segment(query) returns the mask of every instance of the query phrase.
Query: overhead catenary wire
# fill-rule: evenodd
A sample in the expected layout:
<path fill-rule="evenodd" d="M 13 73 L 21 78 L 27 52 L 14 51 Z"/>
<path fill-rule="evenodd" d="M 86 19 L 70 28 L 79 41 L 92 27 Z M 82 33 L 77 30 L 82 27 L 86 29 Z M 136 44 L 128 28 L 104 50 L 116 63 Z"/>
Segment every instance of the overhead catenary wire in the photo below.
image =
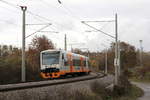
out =
<path fill-rule="evenodd" d="M 63 8 L 70 14 L 68 15 L 72 15 L 70 16 L 80 21 L 81 20 L 78 16 L 74 15 L 70 9 L 66 6 L 59 0 L 58 1 L 58 2 L 61 6 Z"/>
<path fill-rule="evenodd" d="M 109 22 L 105 23 L 100 29 L 101 30 L 105 28 L 107 25 L 108 27 Z M 92 31 L 97 32 L 99 31 L 96 30 L 87 30 L 84 32 L 94 32 Z"/>
<path fill-rule="evenodd" d="M 46 21 L 50 21 L 50 22 L 52 21 L 44 17 L 34 13 L 28 10 L 27 9 L 27 13 L 28 13 L 32 15 L 40 18 Z M 6 2 L 8 1 L 0 0 L 0 2 L 2 2 L 10 6 L 20 10 L 20 6 L 18 5 L 16 5 L 12 3 Z"/>
<path fill-rule="evenodd" d="M 69 17 L 76 19 L 76 20 L 81 20 L 71 12 L 73 12 L 68 9 L 60 0 L 58 2 L 59 3 L 61 8 L 58 8 L 58 7 L 51 4 L 45 0 L 38 0 L 49 7 L 51 6 L 54 7 L 60 10 L 58 10 L 64 12 L 65 15 L 67 14 Z M 62 8 L 62 9 L 61 9 Z"/>
<path fill-rule="evenodd" d="M 0 0 L 2 2 L 10 6 L 14 7 L 18 9 L 20 9 L 20 7 L 19 6 L 8 2 L 3 0 Z"/>
<path fill-rule="evenodd" d="M 61 4 L 59 5 L 63 5 L 61 6 L 68 11 L 72 16 L 73 17 L 78 20 L 80 21 L 82 19 L 78 18 L 80 17 L 74 16 L 74 13 L 73 15 L 71 10 L 70 12 L 70 8 L 69 10 L 60 0 L 57 1 Z M 107 34 L 107 33 L 93 27 L 89 25 L 86 25 L 98 31 L 102 32 L 102 33 L 107 35 L 113 38 L 115 38 L 115 37 L 109 34 Z M 83 21 L 86 22 L 114 22 L 116 20 L 104 20 L 102 21 Z M 81 23 L 85 25 L 87 23 L 83 23 L 83 22 Z"/>
<path fill-rule="evenodd" d="M 115 22 L 115 20 L 102 20 L 100 21 L 83 21 L 86 22 Z"/>
<path fill-rule="evenodd" d="M 80 18 L 74 15 L 70 9 L 67 8 L 69 7 L 67 7 L 59 0 L 58 1 L 58 3 L 62 6 L 59 6 L 65 10 L 63 10 L 61 9 L 55 6 L 54 6 L 45 0 L 38 0 L 40 1 L 49 7 L 50 6 L 54 7 L 58 9 L 66 14 L 71 17 L 75 19 L 80 20 Z"/>
<path fill-rule="evenodd" d="M 38 23 L 36 24 L 25 24 L 28 25 L 47 25 L 52 23 Z"/>
<path fill-rule="evenodd" d="M 52 22 L 51 21 L 51 20 L 42 16 L 39 15 L 32 12 L 28 10 L 27 9 L 27 13 L 31 14 L 32 15 L 40 18 L 46 21 Z"/>
<path fill-rule="evenodd" d="M 43 32 L 50 33 L 48 32 L 53 33 L 58 33 L 60 32 L 52 31 L 37 31 L 39 32 Z"/>
<path fill-rule="evenodd" d="M 4 2 L 3 3 L 8 5 L 19 10 L 20 12 L 20 6 L 18 5 L 16 5 L 12 3 L 6 2 L 8 1 L 0 0 L 0 2 Z M 38 19 L 38 20 L 42 21 L 39 19 Z M 35 19 L 37 19 L 36 17 Z M 32 13 L 32 15 L 33 15 L 33 14 Z M 38 17 L 39 17 L 39 16 L 38 15 Z"/>
<path fill-rule="evenodd" d="M 53 21 L 47 18 L 32 12 L 28 10 L 26 12 L 31 15 L 36 19 L 41 22 L 51 22 Z M 12 3 L 6 2 L 8 1 L 0 0 L 0 2 L 2 2 L 6 4 L 19 10 L 20 12 L 20 6 L 18 5 L 16 5 Z M 54 30 L 56 30 L 52 28 L 52 27 L 50 28 Z M 57 22 L 56 24 L 58 24 Z M 60 24 L 59 23 L 59 25 L 60 25 Z"/>
<path fill-rule="evenodd" d="M 19 13 L 14 10 L 7 8 L 9 7 L 0 6 L 0 8 L 4 9 L 12 13 L 18 14 Z"/>
<path fill-rule="evenodd" d="M 115 37 L 103 31 L 92 26 L 88 24 L 83 21 L 80 22 L 82 23 L 89 27 L 102 33 L 115 39 Z"/>
<path fill-rule="evenodd" d="M 0 19 L 0 22 L 4 22 L 4 23 L 16 26 L 20 26 L 22 25 L 18 25 L 14 23 L 10 22 L 9 21 Z"/>
<path fill-rule="evenodd" d="M 52 24 L 49 24 L 45 26 L 36 31 L 31 34 L 25 37 L 27 38 L 31 36 L 40 31 L 46 28 Z"/>
<path fill-rule="evenodd" d="M 60 9 L 58 9 L 64 12 L 66 12 L 64 13 L 71 17 L 75 19 L 80 22 L 82 20 L 80 18 L 74 15 L 70 9 L 63 4 L 64 3 L 59 0 L 58 1 L 58 2 L 61 6 L 59 7 L 61 7 L 65 10 Z M 48 6 L 51 6 L 56 7 L 54 6 L 45 0 L 40 0 L 41 2 Z M 56 8 L 58 8 L 57 6 Z M 81 22 L 81 24 L 82 24 L 82 23 Z"/>
<path fill-rule="evenodd" d="M 45 5 L 50 8 L 50 6 L 55 8 L 64 13 L 64 14 L 70 16 L 68 17 L 73 17 L 69 15 L 71 14 L 67 14 L 69 13 L 67 12 L 62 9 L 61 9 L 57 6 L 55 6 L 51 4 L 45 0 L 38 0 L 41 2 Z M 64 17 L 64 16 L 63 15 L 63 17 Z"/>
<path fill-rule="evenodd" d="M 30 11 L 27 11 L 27 13 L 28 13 L 34 17 L 35 17 L 41 20 L 40 21 L 48 21 L 48 22 L 51 22 L 51 20 L 45 17 L 41 16 L 35 13 L 32 12 Z M 81 20 L 79 18 L 77 18 L 78 17 L 73 15 L 72 11 L 66 7 L 66 8 L 64 4 L 62 4 L 62 2 L 61 2 L 61 7 L 63 7 L 64 9 L 66 9 L 67 12 L 69 13 L 69 15 L 70 15 L 78 20 Z M 14 5 L 18 7 L 15 7 L 16 8 L 20 10 L 20 6 L 14 4 L 14 5 L 11 5 L 12 4 L 7 2 L 7 4 L 11 5 L 12 7 L 14 7 Z M 0 0 L 0 1 L 4 1 L 4 0 Z M 6 2 L 5 3 L 6 3 Z M 51 28 L 52 28 L 52 27 Z"/>

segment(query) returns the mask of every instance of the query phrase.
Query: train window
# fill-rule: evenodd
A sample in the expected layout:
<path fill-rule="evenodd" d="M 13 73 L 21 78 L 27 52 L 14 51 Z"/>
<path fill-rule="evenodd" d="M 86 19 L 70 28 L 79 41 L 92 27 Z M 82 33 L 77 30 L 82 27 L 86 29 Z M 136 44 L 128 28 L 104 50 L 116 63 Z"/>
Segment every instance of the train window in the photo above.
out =
<path fill-rule="evenodd" d="M 74 59 L 73 62 L 73 66 L 81 66 L 81 61 L 79 60 Z"/>
<path fill-rule="evenodd" d="M 83 66 L 86 66 L 86 61 L 83 61 Z"/>
<path fill-rule="evenodd" d="M 64 64 L 64 66 L 68 66 L 68 62 L 65 61 Z"/>
<path fill-rule="evenodd" d="M 64 59 L 64 54 L 62 54 L 62 59 Z"/>
<path fill-rule="evenodd" d="M 87 64 L 88 62 L 88 66 L 91 66 L 90 60 L 88 60 Z"/>
<path fill-rule="evenodd" d="M 44 53 L 42 53 L 42 64 L 44 65 L 48 65 L 59 64 L 59 52 L 50 53 L 46 52 Z"/>
<path fill-rule="evenodd" d="M 69 66 L 69 64 L 67 59 L 64 59 L 64 66 Z"/>
<path fill-rule="evenodd" d="M 68 61 L 66 60 L 64 60 L 64 66 L 69 66 Z"/>

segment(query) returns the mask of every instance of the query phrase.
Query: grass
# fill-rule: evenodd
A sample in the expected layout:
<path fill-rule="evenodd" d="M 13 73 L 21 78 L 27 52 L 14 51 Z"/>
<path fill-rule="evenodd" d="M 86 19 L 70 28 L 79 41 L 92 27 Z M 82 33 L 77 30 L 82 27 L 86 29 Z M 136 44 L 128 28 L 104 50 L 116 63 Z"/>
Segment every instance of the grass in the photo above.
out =
<path fill-rule="evenodd" d="M 94 94 L 101 97 L 102 99 L 103 100 L 138 100 L 136 99 L 142 96 L 143 96 L 144 93 L 143 90 L 136 86 L 129 83 L 131 82 L 127 81 L 129 80 L 123 79 L 124 84 L 122 88 L 122 85 L 121 87 L 117 87 L 112 91 L 105 88 L 104 87 L 104 86 L 100 84 L 102 83 L 97 82 L 93 82 L 91 85 L 91 89 Z M 94 99 L 97 100 L 99 99 Z M 126 86 L 127 85 L 129 86 Z"/>
<path fill-rule="evenodd" d="M 17 93 L 19 97 L 17 97 L 18 99 L 15 98 L 15 96 L 8 99 L 8 98 L 6 99 L 6 95 L 8 94 L 2 95 L 0 95 L 0 100 L 9 100 L 9 99 L 14 100 L 137 100 L 137 98 L 143 95 L 143 91 L 139 88 L 134 85 L 131 85 L 131 86 L 127 93 L 126 91 L 124 94 L 124 92 L 120 95 L 121 94 L 116 94 L 115 95 L 115 91 L 112 91 L 105 88 L 101 83 L 102 82 L 95 81 L 91 83 L 89 88 L 91 89 L 79 88 L 70 89 L 70 87 L 66 86 L 61 87 L 54 91 L 56 93 L 51 94 L 52 90 L 51 89 L 46 91 L 41 94 L 40 92 L 36 91 L 29 92 L 27 91 L 18 91 Z M 122 88 L 121 88 L 116 91 L 122 91 Z M 116 92 L 116 93 L 120 93 L 118 92 Z M 43 94 L 45 95 L 42 95 Z"/>
<path fill-rule="evenodd" d="M 130 81 L 140 82 L 145 83 L 150 83 L 150 80 L 148 79 L 138 79 L 133 77 L 129 79 L 131 80 Z"/>
<path fill-rule="evenodd" d="M 132 85 L 130 92 L 129 92 L 125 95 L 119 96 L 121 97 L 113 98 L 108 99 L 110 100 L 136 100 L 140 97 L 143 96 L 144 93 L 143 90 L 138 87 L 134 85 Z"/>

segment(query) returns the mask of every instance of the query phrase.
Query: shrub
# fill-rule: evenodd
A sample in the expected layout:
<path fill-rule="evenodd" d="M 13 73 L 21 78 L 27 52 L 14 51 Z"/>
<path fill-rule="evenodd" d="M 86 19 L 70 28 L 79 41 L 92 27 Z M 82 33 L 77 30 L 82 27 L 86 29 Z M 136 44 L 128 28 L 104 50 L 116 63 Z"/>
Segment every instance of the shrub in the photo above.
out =
<path fill-rule="evenodd" d="M 128 80 L 127 76 L 126 76 L 124 72 L 119 78 L 119 84 L 116 86 L 114 86 L 114 90 L 113 93 L 114 97 L 116 97 L 128 94 L 131 90 L 132 85 L 131 84 Z"/>
<path fill-rule="evenodd" d="M 97 94 L 98 95 L 103 99 L 101 100 L 107 100 L 107 98 L 109 98 L 111 94 L 111 91 L 105 88 L 104 85 L 103 85 L 97 81 L 93 81 L 95 82 L 91 83 L 90 87 L 93 93 Z"/>

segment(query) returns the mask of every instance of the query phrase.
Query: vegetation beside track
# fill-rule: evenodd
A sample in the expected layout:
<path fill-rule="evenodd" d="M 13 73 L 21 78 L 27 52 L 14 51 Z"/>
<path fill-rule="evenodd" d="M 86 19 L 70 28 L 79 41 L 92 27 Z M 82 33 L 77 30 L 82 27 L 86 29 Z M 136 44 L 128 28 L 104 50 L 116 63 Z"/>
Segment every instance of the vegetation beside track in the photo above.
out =
<path fill-rule="evenodd" d="M 55 86 L 50 87 L 46 87 L 43 89 L 35 89 L 35 91 L 30 89 L 28 90 L 24 90 L 13 92 L 14 91 L 7 93 L 0 93 L 0 100 L 6 100 L 6 96 L 9 95 L 10 97 L 8 100 L 11 98 L 11 100 L 135 100 L 139 97 L 143 95 L 143 91 L 139 88 L 134 85 L 131 85 L 127 78 L 121 77 L 119 82 L 124 84 L 120 84 L 117 88 L 115 85 L 115 88 L 113 90 L 109 88 L 106 88 L 106 84 L 102 83 L 104 82 L 98 80 L 94 81 L 91 82 L 87 84 L 87 87 L 85 86 L 86 82 L 76 83 L 78 84 L 72 85 L 75 83 L 68 85 Z M 107 82 L 109 80 L 108 78 Z"/>
<path fill-rule="evenodd" d="M 137 69 L 132 72 L 129 73 L 131 73 L 130 77 L 129 77 L 131 81 L 139 82 L 150 83 L 150 67 L 142 66 L 144 67 L 139 66 L 136 68 Z"/>
<path fill-rule="evenodd" d="M 0 81 L 1 79 L 0 84 L 17 83 L 19 83 L 21 79 L 21 48 L 5 45 L 0 45 Z M 150 72 L 150 63 L 149 64 L 150 57 L 150 53 L 143 52 L 143 67 L 139 66 L 140 69 L 136 71 L 135 66 L 140 65 L 139 60 L 139 51 L 133 46 L 127 43 L 123 42 L 122 41 L 120 45 L 121 49 L 121 68 L 126 70 L 130 70 L 127 72 L 132 72 L 127 74 L 131 74 L 135 78 L 143 81 L 144 80 L 150 80 L 149 78 Z M 50 49 L 54 49 L 56 48 L 52 41 L 45 36 L 44 35 L 42 36 L 35 36 L 32 40 L 32 41 L 28 47 L 29 47 L 26 51 L 26 75 L 27 81 L 37 81 L 42 80 L 39 73 L 40 73 L 39 53 L 43 50 Z M 72 52 L 88 56 L 90 57 L 90 63 L 91 69 L 94 73 L 94 71 L 99 72 L 100 70 L 103 71 L 104 69 L 105 63 L 104 59 L 105 59 L 104 53 L 105 55 L 105 50 L 100 52 L 93 52 L 81 51 L 80 49 L 76 48 L 72 50 L 74 51 Z M 108 54 L 108 72 L 110 73 L 114 73 L 114 52 L 115 44 L 113 43 L 111 43 L 111 45 L 107 52 Z"/>
<path fill-rule="evenodd" d="M 129 83 L 130 82 L 125 79 L 123 79 L 124 83 L 123 85 L 118 87 L 114 87 L 114 89 L 112 90 L 104 88 L 104 86 L 97 82 L 96 82 L 92 84 L 91 85 L 91 89 L 95 95 L 96 98 L 92 100 L 137 100 L 137 98 L 141 97 L 144 93 L 143 94 L 143 90 L 136 86 Z M 100 98 L 102 99 L 99 99 Z"/>

